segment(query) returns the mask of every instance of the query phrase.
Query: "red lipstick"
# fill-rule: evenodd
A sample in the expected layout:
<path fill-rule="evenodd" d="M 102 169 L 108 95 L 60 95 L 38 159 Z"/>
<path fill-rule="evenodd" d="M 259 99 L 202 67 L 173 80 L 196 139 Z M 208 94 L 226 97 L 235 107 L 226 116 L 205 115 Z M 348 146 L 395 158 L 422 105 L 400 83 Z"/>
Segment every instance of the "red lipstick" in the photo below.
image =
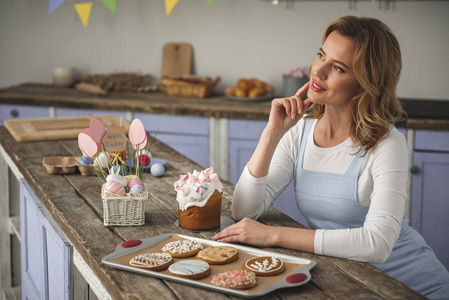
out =
<path fill-rule="evenodd" d="M 316 92 L 322 92 L 326 90 L 327 89 L 325 89 L 321 86 L 314 80 L 312 80 L 312 83 L 311 83 L 309 88 L 313 91 Z"/>

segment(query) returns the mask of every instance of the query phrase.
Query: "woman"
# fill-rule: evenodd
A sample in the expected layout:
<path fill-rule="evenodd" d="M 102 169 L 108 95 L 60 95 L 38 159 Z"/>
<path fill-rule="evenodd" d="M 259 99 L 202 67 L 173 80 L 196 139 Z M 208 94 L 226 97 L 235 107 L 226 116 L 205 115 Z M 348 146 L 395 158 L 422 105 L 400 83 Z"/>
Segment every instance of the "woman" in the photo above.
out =
<path fill-rule="evenodd" d="M 234 218 L 241 221 L 215 235 L 214 240 L 226 242 L 240 242 L 263 247 L 277 246 L 372 263 L 377 267 L 422 294 L 432 299 L 447 299 L 449 295 L 449 274 L 417 232 L 408 226 L 408 221 L 404 216 L 406 198 L 408 170 L 407 148 L 404 136 L 392 125 L 403 113 L 395 93 L 401 69 L 401 54 L 397 39 L 386 25 L 375 19 L 347 16 L 338 19 L 329 25 L 325 31 L 322 45 L 310 70 L 310 80 L 293 97 L 273 99 L 269 119 L 254 153 L 244 170 L 235 189 L 232 211 Z M 297 205 L 311 229 L 270 227 L 254 221 L 265 213 L 292 179 L 294 180 Z M 301 102 L 306 93 L 308 98 Z"/>

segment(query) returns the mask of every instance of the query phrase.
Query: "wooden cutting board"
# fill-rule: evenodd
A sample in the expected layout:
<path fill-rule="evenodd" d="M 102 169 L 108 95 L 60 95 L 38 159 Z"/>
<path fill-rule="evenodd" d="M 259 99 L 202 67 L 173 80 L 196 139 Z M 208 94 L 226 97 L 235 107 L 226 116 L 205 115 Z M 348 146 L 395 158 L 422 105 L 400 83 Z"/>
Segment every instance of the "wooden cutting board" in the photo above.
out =
<path fill-rule="evenodd" d="M 192 51 L 192 46 L 187 43 L 167 43 L 163 46 L 162 61 L 161 74 L 161 78 L 164 76 L 175 77 L 185 75 L 190 75 L 191 71 Z"/>
<path fill-rule="evenodd" d="M 16 141 L 33 141 L 52 140 L 75 139 L 77 138 L 79 133 L 83 132 L 84 129 L 89 127 L 90 121 L 88 117 L 60 117 L 56 118 L 23 119 L 12 119 L 3 121 L 5 126 Z M 120 116 L 116 115 L 100 115 L 98 116 L 90 116 L 90 118 L 97 118 L 102 122 L 106 129 L 113 123 L 120 125 Z M 122 119 L 122 123 L 125 128 L 126 132 L 128 132 L 130 123 Z"/>

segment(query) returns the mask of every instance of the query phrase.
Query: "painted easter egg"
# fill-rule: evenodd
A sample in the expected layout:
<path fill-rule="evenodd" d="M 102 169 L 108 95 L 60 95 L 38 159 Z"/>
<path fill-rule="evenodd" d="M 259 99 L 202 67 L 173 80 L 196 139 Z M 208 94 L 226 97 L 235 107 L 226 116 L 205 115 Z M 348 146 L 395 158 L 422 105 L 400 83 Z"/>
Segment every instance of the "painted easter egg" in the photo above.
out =
<path fill-rule="evenodd" d="M 155 163 L 151 166 L 150 170 L 151 174 L 156 177 L 161 177 L 165 172 L 165 168 L 162 164 L 156 163 Z"/>
<path fill-rule="evenodd" d="M 136 195 L 138 195 L 142 193 L 142 191 L 143 191 L 141 186 L 137 184 L 133 186 L 132 186 L 129 191 L 129 193 Z"/>
<path fill-rule="evenodd" d="M 138 185 L 141 186 L 142 190 L 146 189 L 145 188 L 144 183 L 138 178 L 134 178 L 130 180 L 127 185 L 130 190 L 134 185 Z"/>
<path fill-rule="evenodd" d="M 105 190 L 112 194 L 116 196 L 122 196 L 125 194 L 125 190 L 121 183 L 117 181 L 113 180 L 109 180 L 111 181 L 106 182 Z"/>
<path fill-rule="evenodd" d="M 150 157 L 146 155 L 140 155 L 138 159 L 139 163 L 139 165 L 149 166 L 150 165 L 150 161 L 151 161 Z"/>
<path fill-rule="evenodd" d="M 79 164 L 82 165 L 89 165 L 93 164 L 93 161 L 87 156 L 83 155 L 79 161 Z"/>
<path fill-rule="evenodd" d="M 119 174 L 124 175 L 125 173 L 125 168 L 122 166 L 115 165 L 113 166 L 109 169 L 109 174 Z"/>
<path fill-rule="evenodd" d="M 100 153 L 95 159 L 95 164 L 99 165 L 103 168 L 107 168 L 108 166 L 108 162 L 110 159 L 108 155 L 104 152 L 100 152 Z"/>
<path fill-rule="evenodd" d="M 123 185 L 122 186 L 126 187 L 127 185 L 127 180 L 122 176 L 118 174 L 111 174 L 107 176 L 106 180 L 109 181 L 114 180 L 119 182 Z"/>

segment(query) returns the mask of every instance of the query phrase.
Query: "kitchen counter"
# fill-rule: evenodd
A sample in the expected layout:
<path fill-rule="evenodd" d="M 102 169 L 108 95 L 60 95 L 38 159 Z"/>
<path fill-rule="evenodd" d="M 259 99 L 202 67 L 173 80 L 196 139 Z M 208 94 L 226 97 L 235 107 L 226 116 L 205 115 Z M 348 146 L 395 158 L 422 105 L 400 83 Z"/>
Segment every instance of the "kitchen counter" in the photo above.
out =
<path fill-rule="evenodd" d="M 149 295 L 165 295 L 165 299 L 227 299 L 231 297 L 216 292 L 112 268 L 101 262 L 102 257 L 110 253 L 123 241 L 152 237 L 167 233 L 178 233 L 208 239 L 214 235 L 215 231 L 195 232 L 179 228 L 174 224 L 178 214 L 176 196 L 173 186 L 179 175 L 201 167 L 159 141 L 155 141 L 151 148 L 154 156 L 167 160 L 165 176 L 158 178 L 147 175 L 144 182 L 149 186 L 150 194 L 149 200 L 146 204 L 146 221 L 144 226 L 134 227 L 107 227 L 103 225 L 103 207 L 100 195 L 101 181 L 97 178 L 78 174 L 56 175 L 48 175 L 42 164 L 43 158 L 49 156 L 76 156 L 80 153 L 76 140 L 45 141 L 39 142 L 16 142 L 4 127 L 0 127 L 0 145 L 4 158 L 17 168 L 52 219 L 69 240 L 74 252 L 78 254 L 104 289 L 104 293 L 114 299 L 148 299 Z M 425 299 L 399 282 L 393 279 L 369 264 L 279 248 L 270 248 L 269 251 L 299 256 L 317 261 L 317 265 L 311 270 L 312 280 L 304 286 L 276 290 L 263 299 L 322 299 L 326 298 L 353 299 Z M 301 227 L 301 225 L 275 209 L 271 209 L 260 220 L 264 225 Z M 230 208 L 234 186 L 230 182 L 223 181 L 224 186 L 223 207 L 222 216 L 231 217 Z"/>
<path fill-rule="evenodd" d="M 202 99 L 168 97 L 163 93 L 159 92 L 153 93 L 110 93 L 106 95 L 93 95 L 71 88 L 59 87 L 47 84 L 39 84 L 28 83 L 0 89 L 0 103 L 5 104 L 77 108 L 103 110 L 136 112 L 160 114 L 198 116 L 222 119 L 268 120 L 271 102 L 269 100 L 265 101 L 246 102 L 229 100 L 222 96 L 215 96 Z M 408 116 L 406 123 L 396 124 L 400 127 L 412 129 L 449 130 L 449 101 L 400 99 Z"/>

